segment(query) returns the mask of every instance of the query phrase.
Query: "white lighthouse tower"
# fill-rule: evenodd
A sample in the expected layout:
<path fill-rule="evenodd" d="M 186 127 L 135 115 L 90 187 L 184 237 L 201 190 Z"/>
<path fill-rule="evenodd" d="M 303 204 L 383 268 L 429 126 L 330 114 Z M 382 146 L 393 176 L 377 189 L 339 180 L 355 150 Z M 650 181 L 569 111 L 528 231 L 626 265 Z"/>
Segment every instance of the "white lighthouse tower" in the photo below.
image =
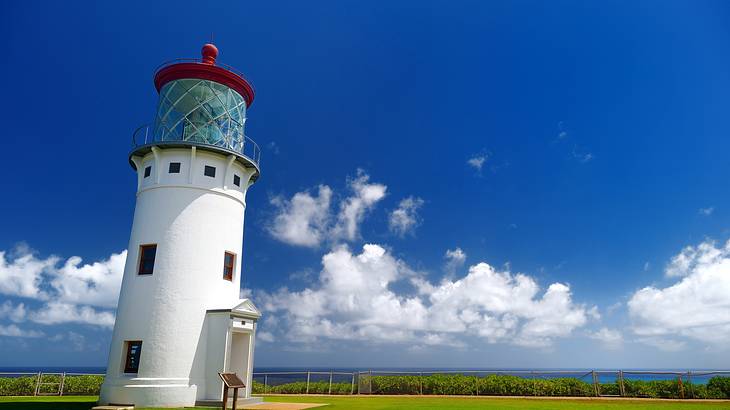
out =
<path fill-rule="evenodd" d="M 100 404 L 133 404 L 139 407 L 193 406 L 197 402 L 222 401 L 222 384 L 216 372 L 236 372 L 247 384 L 242 400 L 251 400 L 251 385 L 256 321 L 261 315 L 250 300 L 240 298 L 244 214 L 247 190 L 259 177 L 260 148 L 244 134 L 246 114 L 254 99 L 254 89 L 242 75 L 216 64 L 217 47 L 206 43 L 200 60 L 182 60 L 161 66 L 155 74 L 154 83 L 160 95 L 154 124 L 136 130 L 129 162 L 137 174 L 136 205 L 105 380 L 101 389 Z"/>

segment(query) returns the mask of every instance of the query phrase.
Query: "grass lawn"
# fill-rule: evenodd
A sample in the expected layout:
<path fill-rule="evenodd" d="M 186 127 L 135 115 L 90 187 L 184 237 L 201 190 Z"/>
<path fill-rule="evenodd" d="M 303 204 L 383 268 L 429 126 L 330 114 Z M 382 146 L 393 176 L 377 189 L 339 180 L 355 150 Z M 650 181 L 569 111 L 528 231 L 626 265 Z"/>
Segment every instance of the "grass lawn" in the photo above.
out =
<path fill-rule="evenodd" d="M 453 398 L 413 397 L 390 397 L 364 396 L 360 397 L 298 396 L 268 396 L 265 401 L 280 402 L 296 402 L 329 403 L 324 409 L 374 409 L 412 409 L 425 410 L 448 409 L 528 409 L 551 410 L 583 409 L 590 410 L 613 409 L 648 410 L 673 409 L 730 409 L 730 402 L 686 402 L 589 400 L 569 400 L 511 399 L 489 398 Z M 63 397 L 0 397 L 0 410 L 89 410 L 95 403 L 98 398 L 91 396 L 65 396 Z M 200 407 L 195 409 L 212 409 Z"/>
<path fill-rule="evenodd" d="M 296 402 L 327 403 L 331 405 L 321 409 L 369 409 L 373 410 L 386 409 L 411 409 L 426 410 L 449 409 L 524 409 L 557 410 L 580 409 L 592 410 L 613 409 L 655 410 L 666 409 L 678 410 L 689 409 L 730 409 L 730 402 L 683 402 L 596 400 L 563 400 L 494 398 L 446 397 L 442 398 L 409 396 L 405 397 L 381 397 L 373 396 L 349 397 L 338 397 L 268 396 L 265 401 L 288 402 Z"/>

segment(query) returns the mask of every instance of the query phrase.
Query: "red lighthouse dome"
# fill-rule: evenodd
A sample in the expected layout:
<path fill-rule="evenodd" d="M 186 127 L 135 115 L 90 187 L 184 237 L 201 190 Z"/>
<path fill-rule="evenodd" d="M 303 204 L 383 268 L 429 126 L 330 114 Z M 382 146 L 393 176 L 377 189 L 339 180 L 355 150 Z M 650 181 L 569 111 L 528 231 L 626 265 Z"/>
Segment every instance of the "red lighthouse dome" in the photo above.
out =
<path fill-rule="evenodd" d="M 162 66 L 156 73 L 154 77 L 154 83 L 157 90 L 160 91 L 164 85 L 172 81 L 182 79 L 194 79 L 209 80 L 229 87 L 240 94 L 246 101 L 247 108 L 251 106 L 255 96 L 255 92 L 253 87 L 244 77 L 244 76 L 231 67 L 216 64 L 216 59 L 219 53 L 218 48 L 214 45 L 209 43 L 204 45 L 201 50 L 202 58 L 199 60 L 178 60 Z"/>

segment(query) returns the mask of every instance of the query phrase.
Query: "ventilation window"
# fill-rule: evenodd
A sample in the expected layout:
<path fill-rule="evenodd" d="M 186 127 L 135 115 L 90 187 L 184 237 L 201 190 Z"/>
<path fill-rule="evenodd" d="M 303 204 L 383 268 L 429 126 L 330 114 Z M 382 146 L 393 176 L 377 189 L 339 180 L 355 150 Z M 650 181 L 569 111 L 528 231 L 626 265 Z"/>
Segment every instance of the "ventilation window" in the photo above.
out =
<path fill-rule="evenodd" d="M 208 166 L 206 165 L 204 169 L 204 175 L 210 177 L 215 177 L 216 172 L 216 168 L 212 166 Z"/>
<path fill-rule="evenodd" d="M 240 186 L 240 176 L 234 174 L 233 181 L 234 185 L 241 187 Z"/>
<path fill-rule="evenodd" d="M 181 163 L 177 162 L 171 162 L 169 165 L 169 173 L 180 173 Z"/>
<path fill-rule="evenodd" d="M 151 172 L 151 166 L 146 166 L 144 170 L 144 178 L 146 178 L 150 176 Z"/>
<path fill-rule="evenodd" d="M 126 353 L 124 369 L 124 373 L 138 373 L 141 351 L 142 341 L 125 341 L 126 349 Z"/>
<path fill-rule="evenodd" d="M 234 280 L 233 279 L 233 274 L 235 263 L 235 254 L 228 252 L 224 252 L 224 256 L 223 279 L 230 281 Z"/>
<path fill-rule="evenodd" d="M 156 253 L 156 244 L 152 244 L 148 245 L 140 245 L 140 255 L 138 271 L 138 275 L 151 275 L 153 272 Z"/>

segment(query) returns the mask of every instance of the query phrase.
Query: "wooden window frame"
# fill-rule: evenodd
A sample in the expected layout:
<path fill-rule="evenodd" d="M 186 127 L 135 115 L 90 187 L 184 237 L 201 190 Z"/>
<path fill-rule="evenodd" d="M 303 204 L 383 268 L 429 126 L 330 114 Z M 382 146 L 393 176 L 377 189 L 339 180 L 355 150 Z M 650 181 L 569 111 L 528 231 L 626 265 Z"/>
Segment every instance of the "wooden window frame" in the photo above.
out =
<path fill-rule="evenodd" d="M 223 279 L 232 282 L 235 274 L 236 258 L 236 254 L 232 252 L 224 251 Z M 226 260 L 228 255 L 232 256 L 231 257 L 231 265 L 226 265 Z M 227 268 L 230 268 L 230 275 L 226 272 Z"/>
<path fill-rule="evenodd" d="M 132 340 L 124 342 L 125 347 L 124 372 L 126 374 L 138 374 L 141 356 L 142 340 Z M 132 358 L 131 351 L 132 347 L 138 344 L 139 351 L 137 359 L 137 368 L 132 368 L 130 363 Z"/>
<path fill-rule="evenodd" d="M 139 247 L 138 275 L 152 275 L 154 271 L 154 267 L 156 256 L 157 244 L 144 244 Z M 152 269 L 148 272 L 143 270 L 143 266 L 145 250 L 151 248 L 155 248 L 155 256 L 152 262 Z"/>

